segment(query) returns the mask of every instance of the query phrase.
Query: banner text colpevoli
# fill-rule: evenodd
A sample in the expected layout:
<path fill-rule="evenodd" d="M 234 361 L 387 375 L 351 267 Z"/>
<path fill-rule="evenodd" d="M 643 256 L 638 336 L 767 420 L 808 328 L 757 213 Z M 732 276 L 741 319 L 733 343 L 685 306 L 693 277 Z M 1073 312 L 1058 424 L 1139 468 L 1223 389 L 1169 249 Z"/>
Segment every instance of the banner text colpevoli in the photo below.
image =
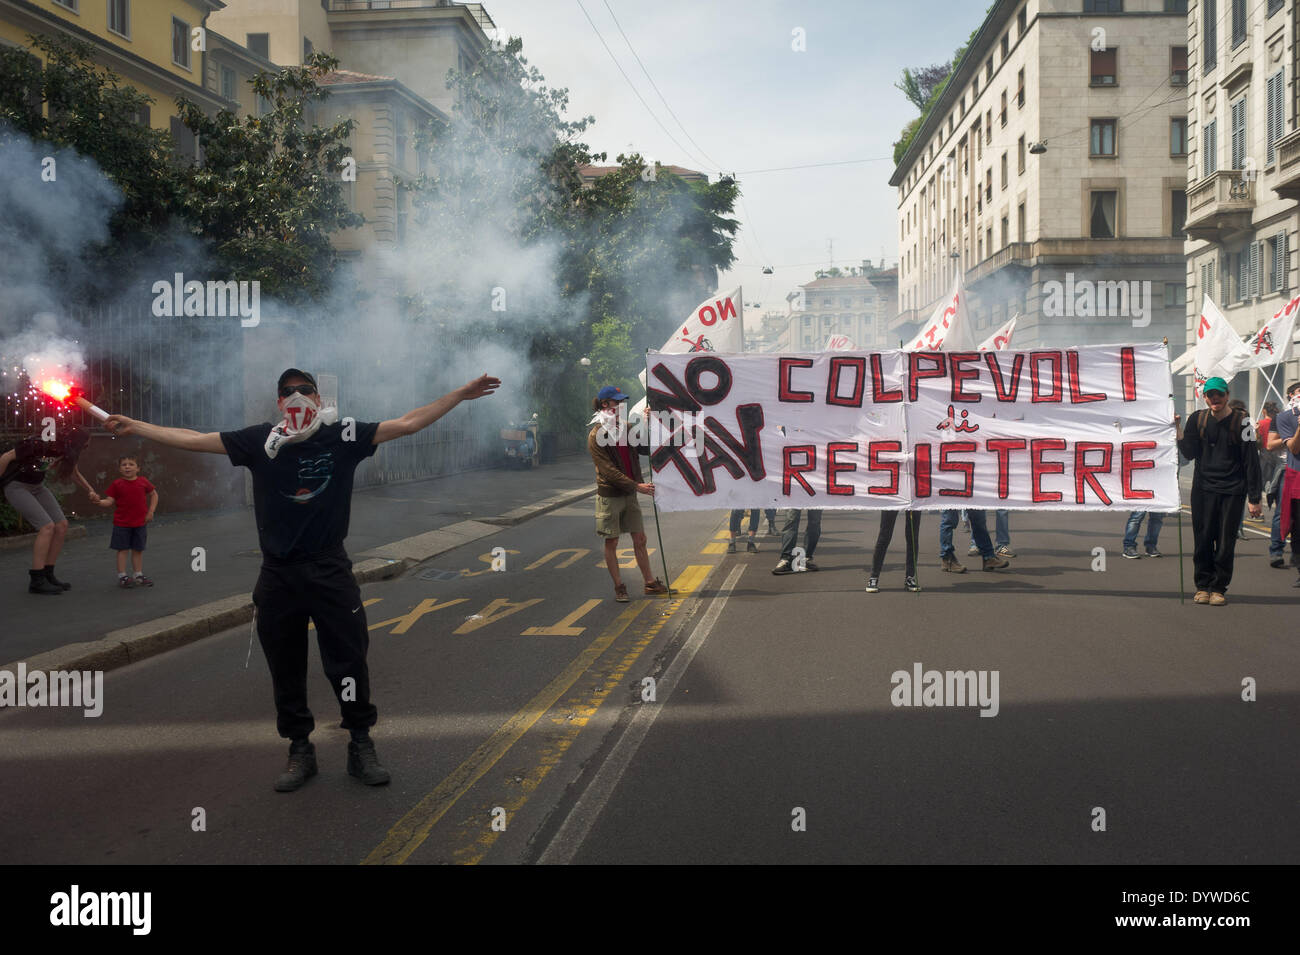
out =
<path fill-rule="evenodd" d="M 1146 344 L 987 352 L 908 352 L 897 350 L 780 355 L 722 354 L 648 354 L 651 462 L 658 506 L 664 511 L 761 507 L 935 510 L 953 508 L 1173 511 L 1179 506 L 1171 381 L 1165 345 Z"/>

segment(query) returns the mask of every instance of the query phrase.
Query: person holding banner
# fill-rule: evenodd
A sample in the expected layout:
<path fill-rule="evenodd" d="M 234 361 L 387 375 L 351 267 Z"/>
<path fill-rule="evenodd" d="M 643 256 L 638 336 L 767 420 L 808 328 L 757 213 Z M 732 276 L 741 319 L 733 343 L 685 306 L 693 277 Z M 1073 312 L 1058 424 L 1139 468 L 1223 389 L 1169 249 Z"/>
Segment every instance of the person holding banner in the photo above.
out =
<path fill-rule="evenodd" d="M 782 533 L 782 551 L 778 563 L 771 573 L 775 575 L 785 575 L 797 572 L 801 569 L 808 571 L 819 571 L 819 566 L 812 560 L 821 534 L 822 509 L 804 509 L 791 508 L 783 510 L 784 522 Z M 802 517 L 806 514 L 807 519 L 804 542 L 804 558 L 801 568 L 795 565 L 795 550 Z"/>
<path fill-rule="evenodd" d="M 641 510 L 636 498 L 636 494 L 654 495 L 654 485 L 643 481 L 638 456 L 645 449 L 629 445 L 626 425 L 620 421 L 621 404 L 630 398 L 615 386 L 604 386 L 592 403 L 599 420 L 589 433 L 588 448 L 597 472 L 596 531 L 605 541 L 605 561 L 615 587 L 615 601 L 627 603 L 630 598 L 621 577 L 617 552 L 619 538 L 624 533 L 630 534 L 637 566 L 644 577 L 644 595 L 668 594 L 668 587 L 651 573 Z"/>
<path fill-rule="evenodd" d="M 1300 418 L 1300 382 L 1292 382 L 1287 389 L 1288 408 L 1275 415 L 1270 424 L 1267 446 L 1271 451 L 1286 449 L 1286 465 L 1277 505 L 1279 516 L 1278 540 L 1283 541 L 1289 529 L 1291 540 L 1291 565 L 1300 572 L 1300 456 L 1300 429 L 1297 425 Z M 1293 586 L 1300 587 L 1300 577 Z M 1276 558 L 1281 557 L 1280 548 Z"/>
<path fill-rule="evenodd" d="M 997 554 L 988 533 L 986 517 L 984 510 L 968 509 L 967 514 L 970 524 L 973 541 L 983 561 L 983 570 L 988 571 L 1006 568 L 1010 565 L 1008 560 Z M 944 571 L 961 574 L 967 569 L 956 560 L 953 543 L 953 533 L 959 522 L 961 513 L 959 509 L 943 510 L 939 529 L 941 566 Z"/>
<path fill-rule="evenodd" d="M 1237 531 L 1241 523 L 1243 506 L 1248 498 L 1251 517 L 1259 517 L 1262 512 L 1258 443 L 1249 436 L 1251 425 L 1248 416 L 1232 410 L 1228 403 L 1228 385 L 1222 377 L 1207 379 L 1202 389 L 1208 408 L 1195 411 L 1189 418 L 1185 432 L 1179 425 L 1181 416 L 1175 416 L 1179 453 L 1195 462 L 1191 501 L 1194 541 L 1195 603 L 1217 606 L 1226 604 L 1226 593 L 1232 577 Z"/>
<path fill-rule="evenodd" d="M 896 510 L 881 511 L 881 521 L 865 591 L 869 593 L 879 592 L 879 579 L 898 516 L 900 512 Z M 920 587 L 917 581 L 916 560 L 919 537 L 920 511 L 908 510 L 903 512 L 905 518 L 906 558 L 904 587 L 911 592 L 920 592 Z"/>

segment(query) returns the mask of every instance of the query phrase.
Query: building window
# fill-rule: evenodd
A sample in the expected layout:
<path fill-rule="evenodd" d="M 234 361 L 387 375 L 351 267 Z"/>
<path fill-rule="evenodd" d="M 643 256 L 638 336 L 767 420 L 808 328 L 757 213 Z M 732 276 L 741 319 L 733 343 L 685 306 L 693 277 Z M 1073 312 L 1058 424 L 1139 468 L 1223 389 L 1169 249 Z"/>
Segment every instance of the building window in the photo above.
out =
<path fill-rule="evenodd" d="M 990 256 L 994 253 L 993 236 L 993 230 L 992 226 L 989 226 L 986 231 L 986 250 L 988 255 Z"/>
<path fill-rule="evenodd" d="M 1188 151 L 1187 130 L 1187 117 L 1175 117 L 1170 119 L 1170 157 L 1185 157 Z"/>
<path fill-rule="evenodd" d="M 1260 293 L 1260 243 L 1252 241 L 1245 246 L 1237 257 L 1237 301 L 1245 302 L 1252 298 L 1258 297 Z"/>
<path fill-rule="evenodd" d="M 1003 63 L 1009 55 L 1009 33 L 1001 37 L 1000 46 L 1000 52 Z"/>
<path fill-rule="evenodd" d="M 1112 86 L 1117 85 L 1117 48 L 1109 47 L 1103 50 L 1091 50 L 1091 86 Z"/>
<path fill-rule="evenodd" d="M 1001 159 L 1001 189 L 1006 190 L 1009 184 L 1009 175 L 1008 152 L 1003 152 Z"/>
<path fill-rule="evenodd" d="M 1017 14 L 1017 18 L 1018 38 L 1022 38 L 1025 34 L 1027 30 L 1027 6 L 1022 6 Z"/>
<path fill-rule="evenodd" d="M 1001 94 L 1000 101 L 1000 118 L 1001 126 L 1004 127 L 1007 125 L 1008 116 L 1007 103 L 1007 93 L 1005 89 Z"/>
<path fill-rule="evenodd" d="M 1232 40 L 1231 45 L 1233 49 L 1242 44 L 1246 40 L 1247 0 L 1232 0 L 1231 17 Z"/>
<path fill-rule="evenodd" d="M 1243 96 L 1231 104 L 1231 170 L 1242 170 L 1245 164 L 1247 144 L 1246 140 L 1247 98 Z"/>
<path fill-rule="evenodd" d="M 131 115 L 130 119 L 138 125 L 147 128 L 151 125 L 150 112 L 150 106 L 147 104 L 143 104 L 136 109 Z"/>
<path fill-rule="evenodd" d="M 1001 248 L 1007 247 L 1010 241 L 1009 230 L 1009 217 L 1004 215 L 1001 219 Z"/>
<path fill-rule="evenodd" d="M 1017 239 L 1021 242 L 1027 242 L 1027 231 L 1026 208 L 1025 203 L 1019 203 L 1017 213 Z"/>
<path fill-rule="evenodd" d="M 1090 238 L 1115 238 L 1117 233 L 1117 191 L 1095 191 L 1090 193 Z"/>
<path fill-rule="evenodd" d="M 990 167 L 986 172 L 986 182 L 985 201 L 991 203 L 992 199 L 993 173 Z"/>
<path fill-rule="evenodd" d="M 258 93 L 256 100 L 256 112 L 258 117 L 263 116 L 269 113 L 273 110 L 273 103 L 267 98 Z"/>
<path fill-rule="evenodd" d="M 1286 231 L 1281 231 L 1267 241 L 1270 270 L 1269 283 L 1269 292 L 1283 292 L 1288 290 L 1288 260 L 1287 235 Z"/>
<path fill-rule="evenodd" d="M 1084 0 L 1083 13 L 1116 13 L 1123 12 L 1123 0 Z"/>
<path fill-rule="evenodd" d="M 990 109 L 986 111 L 985 134 L 985 143 L 991 143 L 992 129 L 992 110 Z"/>
<path fill-rule="evenodd" d="M 1185 237 L 1184 229 L 1187 211 L 1187 198 L 1185 190 L 1171 190 L 1171 237 Z"/>
<path fill-rule="evenodd" d="M 1187 293 L 1186 286 L 1181 283 L 1165 283 L 1164 304 L 1165 308 L 1170 308 L 1185 307 L 1187 299 Z"/>
<path fill-rule="evenodd" d="M 1164 12 L 1171 13 L 1179 13 L 1186 14 L 1188 10 L 1187 0 L 1164 0 Z"/>
<path fill-rule="evenodd" d="M 107 8 L 108 30 L 129 39 L 129 0 L 108 0 Z"/>
<path fill-rule="evenodd" d="M 1268 0 L 1267 16 L 1270 16 L 1282 9 L 1285 0 Z"/>
<path fill-rule="evenodd" d="M 1216 0 L 1200 0 L 1202 12 L 1202 37 L 1201 54 L 1203 66 L 1203 73 L 1207 74 L 1213 70 L 1217 63 L 1217 21 Z"/>
<path fill-rule="evenodd" d="M 1172 86 L 1183 86 L 1187 85 L 1188 59 L 1188 51 L 1186 46 L 1171 47 L 1171 77 L 1170 82 Z"/>
<path fill-rule="evenodd" d="M 197 141 L 195 135 L 182 121 L 179 117 L 172 116 L 170 120 L 170 130 L 173 141 L 173 152 L 179 158 L 193 161 L 197 160 Z"/>
<path fill-rule="evenodd" d="M 1217 171 L 1217 120 L 1205 124 L 1202 135 L 1202 158 L 1203 176 L 1207 176 Z"/>
<path fill-rule="evenodd" d="M 74 12 L 79 12 L 78 0 L 54 0 L 54 4 L 61 6 Z"/>
<path fill-rule="evenodd" d="M 221 78 L 221 94 L 225 99 L 233 101 L 237 100 L 237 77 L 234 70 L 225 66 L 221 66 L 220 70 Z"/>
<path fill-rule="evenodd" d="M 1201 288 L 1202 295 L 1207 295 L 1214 299 L 1215 293 L 1215 261 L 1212 259 L 1200 266 Z"/>
<path fill-rule="evenodd" d="M 1285 133 L 1285 72 L 1284 67 L 1266 79 L 1266 127 L 1267 131 L 1266 164 L 1270 165 L 1275 161 L 1276 143 Z"/>
<path fill-rule="evenodd" d="M 1018 83 L 1017 96 L 1017 107 L 1022 109 L 1025 104 L 1025 72 L 1024 68 L 1020 68 L 1018 72 L 1017 83 Z"/>
<path fill-rule="evenodd" d="M 1022 175 L 1025 171 L 1026 155 L 1026 138 L 1022 135 L 1018 141 L 1018 173 Z"/>
<path fill-rule="evenodd" d="M 246 36 L 246 47 L 253 53 L 265 59 L 269 59 L 269 33 L 248 33 Z"/>
<path fill-rule="evenodd" d="M 304 36 L 303 39 L 303 63 L 306 64 L 314 52 L 314 47 L 311 40 Z"/>
<path fill-rule="evenodd" d="M 1091 157 L 1112 157 L 1117 154 L 1116 133 L 1117 123 L 1116 119 L 1093 119 L 1091 123 Z"/>
<path fill-rule="evenodd" d="M 994 69 L 994 59 L 990 55 L 986 62 L 986 73 L 985 78 L 986 84 L 992 81 Z"/>
<path fill-rule="evenodd" d="M 188 24 L 172 16 L 172 62 L 189 70 L 190 66 L 190 46 L 189 42 L 190 28 Z"/>

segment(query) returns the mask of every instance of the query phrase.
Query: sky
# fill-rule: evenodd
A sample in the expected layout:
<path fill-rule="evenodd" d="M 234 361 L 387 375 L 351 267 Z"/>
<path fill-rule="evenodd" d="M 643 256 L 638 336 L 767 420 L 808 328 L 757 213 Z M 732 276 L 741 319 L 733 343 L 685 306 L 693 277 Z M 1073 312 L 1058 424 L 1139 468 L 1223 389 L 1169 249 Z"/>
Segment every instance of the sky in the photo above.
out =
<path fill-rule="evenodd" d="M 917 111 L 894 86 L 904 67 L 946 61 L 982 20 L 987 0 L 830 0 L 826 2 L 770 2 L 766 0 L 660 0 L 650 3 L 621 0 L 485 0 L 484 6 L 502 34 L 523 37 L 523 55 L 541 71 L 550 86 L 569 88 L 572 118 L 591 114 L 597 119 L 584 138 L 598 152 L 629 152 L 706 172 L 715 182 L 720 172 L 737 173 L 743 195 L 735 211 L 741 223 L 735 247 L 738 262 L 719 279 L 722 289 L 743 284 L 746 304 L 784 312 L 786 293 L 832 263 L 842 267 L 897 259 L 896 191 L 891 186 L 893 141 Z M 782 167 L 875 160 L 780 171 Z M 802 31 L 805 50 L 795 51 L 796 30 Z"/>

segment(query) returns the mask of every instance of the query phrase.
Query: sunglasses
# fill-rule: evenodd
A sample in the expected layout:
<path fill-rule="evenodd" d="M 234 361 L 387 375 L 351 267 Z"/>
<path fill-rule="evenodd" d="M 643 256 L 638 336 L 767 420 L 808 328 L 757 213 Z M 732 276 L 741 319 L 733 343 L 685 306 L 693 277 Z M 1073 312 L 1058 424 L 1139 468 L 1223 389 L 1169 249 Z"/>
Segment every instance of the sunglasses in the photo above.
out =
<path fill-rule="evenodd" d="M 1206 399 L 1215 397 L 1222 398 L 1226 397 L 1225 393 L 1216 390 L 1214 391 L 1209 391 L 1205 392 Z"/>
<path fill-rule="evenodd" d="M 301 394 L 305 396 L 311 396 L 317 394 L 317 390 L 315 386 L 310 384 L 301 384 L 284 386 L 279 389 L 279 398 L 286 398 L 295 393 Z"/>

